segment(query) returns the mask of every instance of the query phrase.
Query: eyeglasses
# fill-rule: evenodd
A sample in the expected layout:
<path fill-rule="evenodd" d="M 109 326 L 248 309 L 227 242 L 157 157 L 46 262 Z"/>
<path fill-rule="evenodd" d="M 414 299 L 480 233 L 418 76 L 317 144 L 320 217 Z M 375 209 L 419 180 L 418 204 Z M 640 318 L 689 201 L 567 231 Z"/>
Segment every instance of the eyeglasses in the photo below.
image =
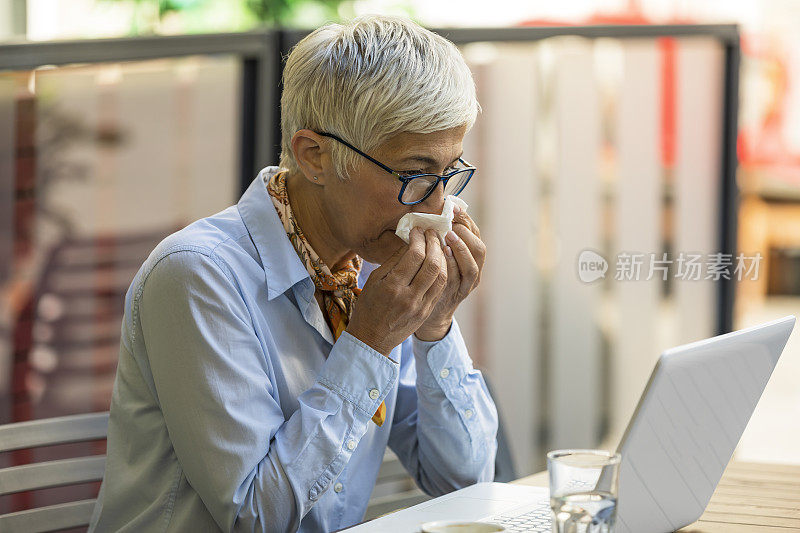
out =
<path fill-rule="evenodd" d="M 378 161 L 332 133 L 318 132 L 319 135 L 330 137 L 343 144 L 397 178 L 402 184 L 398 199 L 403 205 L 413 205 L 423 202 L 437 187 L 439 182 L 443 182 L 445 195 L 457 195 L 461 193 L 477 169 L 461 158 L 457 160 L 463 167 L 456 168 L 441 175 L 430 173 L 406 174 L 396 171 Z"/>

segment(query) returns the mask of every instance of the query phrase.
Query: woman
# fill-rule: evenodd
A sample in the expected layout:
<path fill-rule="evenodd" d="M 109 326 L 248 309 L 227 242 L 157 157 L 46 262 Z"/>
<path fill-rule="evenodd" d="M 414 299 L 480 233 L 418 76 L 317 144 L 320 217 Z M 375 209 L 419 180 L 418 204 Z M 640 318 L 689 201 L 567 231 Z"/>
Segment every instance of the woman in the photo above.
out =
<path fill-rule="evenodd" d="M 445 195 L 460 192 L 474 171 L 461 157 L 463 137 L 479 111 L 471 75 L 457 49 L 450 42 L 410 22 L 395 18 L 365 17 L 346 25 L 329 25 L 316 30 L 297 45 L 286 62 L 282 100 L 282 151 L 280 165 L 262 170 L 235 206 L 196 222 L 163 240 L 141 267 L 127 294 L 119 363 L 111 408 L 106 472 L 90 530 L 139 531 L 333 531 L 361 521 L 387 444 L 426 493 L 436 496 L 493 477 L 498 415 L 479 371 L 474 370 L 453 313 L 479 281 L 486 251 L 477 227 L 467 214 L 459 211 L 444 250 L 436 234 L 413 231 L 408 246 L 393 233 L 401 216 L 410 212 L 441 213 Z M 361 289 L 356 285 L 363 260 L 378 264 Z"/>

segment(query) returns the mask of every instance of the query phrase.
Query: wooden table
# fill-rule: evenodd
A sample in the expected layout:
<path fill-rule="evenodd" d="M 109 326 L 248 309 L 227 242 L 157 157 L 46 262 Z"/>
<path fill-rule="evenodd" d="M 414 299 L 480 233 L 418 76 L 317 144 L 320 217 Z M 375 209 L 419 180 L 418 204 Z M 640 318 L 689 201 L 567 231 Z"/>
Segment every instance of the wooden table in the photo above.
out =
<path fill-rule="evenodd" d="M 800 530 L 800 466 L 735 462 L 730 462 L 705 512 L 697 522 L 680 530 L 685 533 L 753 533 L 762 532 L 787 533 Z M 547 472 L 541 472 L 512 482 L 521 484 L 547 487 Z"/>

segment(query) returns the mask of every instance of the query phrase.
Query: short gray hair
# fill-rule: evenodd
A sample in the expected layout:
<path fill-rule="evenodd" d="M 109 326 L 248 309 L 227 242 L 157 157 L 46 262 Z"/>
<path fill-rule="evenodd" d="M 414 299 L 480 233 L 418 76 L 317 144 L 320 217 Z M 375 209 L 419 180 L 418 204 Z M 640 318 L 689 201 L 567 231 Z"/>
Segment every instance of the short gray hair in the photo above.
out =
<path fill-rule="evenodd" d="M 300 128 L 336 134 L 363 151 L 369 152 L 400 132 L 427 133 L 466 125 L 467 132 L 474 123 L 479 109 L 472 75 L 461 54 L 453 43 L 409 20 L 397 17 L 368 15 L 359 17 L 346 24 L 328 24 L 317 29 L 300 41 L 289 54 L 283 73 L 283 91 L 281 97 L 281 147 L 280 166 L 295 172 L 299 171 L 291 146 L 292 137 Z M 338 142 L 332 141 L 331 156 L 338 176 L 344 180 L 363 158 Z"/>

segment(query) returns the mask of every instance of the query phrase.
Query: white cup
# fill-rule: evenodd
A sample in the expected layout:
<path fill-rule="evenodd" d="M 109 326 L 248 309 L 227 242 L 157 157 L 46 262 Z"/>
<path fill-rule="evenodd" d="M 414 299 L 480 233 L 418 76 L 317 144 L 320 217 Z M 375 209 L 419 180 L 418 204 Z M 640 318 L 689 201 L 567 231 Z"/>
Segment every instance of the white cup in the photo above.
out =
<path fill-rule="evenodd" d="M 495 533 L 504 532 L 507 530 L 501 525 L 493 523 L 462 521 L 437 521 L 422 523 L 420 532 L 425 533 Z"/>

